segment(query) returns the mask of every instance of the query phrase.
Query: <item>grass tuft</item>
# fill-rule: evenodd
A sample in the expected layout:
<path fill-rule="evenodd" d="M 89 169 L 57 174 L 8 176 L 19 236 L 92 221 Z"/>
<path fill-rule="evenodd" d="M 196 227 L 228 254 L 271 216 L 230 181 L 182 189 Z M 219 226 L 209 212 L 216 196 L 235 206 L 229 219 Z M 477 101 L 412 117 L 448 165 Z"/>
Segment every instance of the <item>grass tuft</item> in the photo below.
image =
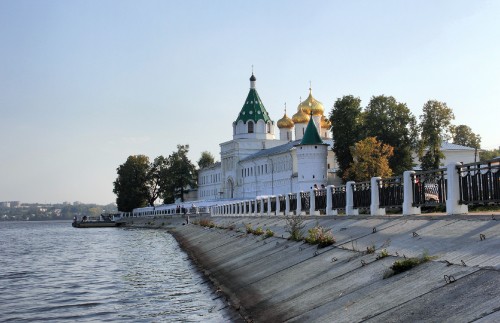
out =
<path fill-rule="evenodd" d="M 320 248 L 326 247 L 335 243 L 335 240 L 331 231 L 331 229 L 327 229 L 318 225 L 316 225 L 316 226 L 308 230 L 308 235 L 305 240 L 307 243 L 312 244 L 317 244 L 319 249 Z"/>

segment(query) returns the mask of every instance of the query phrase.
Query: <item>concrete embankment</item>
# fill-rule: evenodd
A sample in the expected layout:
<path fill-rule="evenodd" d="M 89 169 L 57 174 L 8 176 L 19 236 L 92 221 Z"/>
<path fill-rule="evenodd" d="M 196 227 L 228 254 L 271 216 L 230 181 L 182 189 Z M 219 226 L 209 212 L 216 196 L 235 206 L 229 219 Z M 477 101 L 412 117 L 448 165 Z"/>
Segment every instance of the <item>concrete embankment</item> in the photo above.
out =
<path fill-rule="evenodd" d="M 221 228 L 208 228 L 193 224 L 183 225 L 173 223 L 169 228 L 181 245 L 219 290 L 221 295 L 249 321 L 260 322 L 355 322 L 359 321 L 386 322 L 416 321 L 423 320 L 437 322 L 500 322 L 500 221 L 491 216 L 387 217 L 340 217 L 306 217 L 304 231 L 316 225 L 331 229 L 336 240 L 334 245 L 320 249 L 313 245 L 287 240 L 286 221 L 277 217 L 245 218 L 211 217 L 212 221 Z M 397 259 L 421 256 L 425 253 L 436 258 L 390 278 L 383 278 Z M 272 230 L 276 236 L 268 238 L 245 233 L 245 224 Z M 385 249 L 389 255 L 381 259 L 380 252 Z M 374 254 L 366 251 L 375 247 Z"/>

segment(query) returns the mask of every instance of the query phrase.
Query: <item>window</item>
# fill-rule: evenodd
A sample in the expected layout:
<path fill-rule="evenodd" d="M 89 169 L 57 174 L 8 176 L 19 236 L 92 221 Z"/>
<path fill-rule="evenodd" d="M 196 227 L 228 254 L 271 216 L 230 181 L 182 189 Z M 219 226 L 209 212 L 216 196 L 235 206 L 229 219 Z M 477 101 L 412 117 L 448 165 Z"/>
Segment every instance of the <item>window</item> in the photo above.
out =
<path fill-rule="evenodd" d="M 267 124 L 267 133 L 271 133 L 271 124 L 269 121 Z"/>
<path fill-rule="evenodd" d="M 248 133 L 254 133 L 254 123 L 251 121 L 249 121 L 248 124 Z"/>

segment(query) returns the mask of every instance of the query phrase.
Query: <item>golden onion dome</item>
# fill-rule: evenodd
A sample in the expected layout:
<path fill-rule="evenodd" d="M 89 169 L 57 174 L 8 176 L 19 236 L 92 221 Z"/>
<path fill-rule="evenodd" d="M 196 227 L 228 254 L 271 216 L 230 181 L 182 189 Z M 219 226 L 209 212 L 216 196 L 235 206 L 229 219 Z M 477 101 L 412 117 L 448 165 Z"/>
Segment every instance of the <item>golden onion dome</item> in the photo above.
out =
<path fill-rule="evenodd" d="M 326 129 L 330 129 L 332 125 L 329 119 L 327 118 L 323 115 L 321 119 L 321 124 L 320 122 L 321 128 Z"/>
<path fill-rule="evenodd" d="M 287 116 L 286 112 L 286 108 L 285 107 L 285 112 L 283 117 L 277 121 L 277 127 L 281 129 L 282 128 L 291 128 L 294 126 L 294 122 Z"/>
<path fill-rule="evenodd" d="M 303 109 L 299 106 L 299 109 L 297 113 L 292 116 L 292 121 L 295 123 L 306 123 L 309 121 L 310 117 L 307 113 L 305 113 Z"/>
<path fill-rule="evenodd" d="M 311 113 L 315 116 L 319 116 L 323 115 L 324 111 L 324 109 L 323 104 L 315 99 L 312 95 L 312 90 L 313 89 L 309 88 L 309 95 L 307 99 L 299 104 L 299 109 L 302 108 L 302 109 L 306 114 L 310 115 Z"/>

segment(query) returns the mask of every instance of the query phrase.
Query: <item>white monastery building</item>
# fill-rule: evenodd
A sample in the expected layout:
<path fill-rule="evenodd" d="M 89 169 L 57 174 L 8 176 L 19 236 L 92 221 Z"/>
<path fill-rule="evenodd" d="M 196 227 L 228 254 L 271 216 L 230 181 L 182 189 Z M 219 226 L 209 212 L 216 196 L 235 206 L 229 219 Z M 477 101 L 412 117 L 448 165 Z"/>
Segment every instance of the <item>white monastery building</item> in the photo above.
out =
<path fill-rule="evenodd" d="M 342 185 L 342 180 L 336 176 L 337 164 L 335 155 L 332 149 L 333 143 L 330 130 L 332 126 L 329 120 L 325 117 L 323 104 L 315 99 L 310 88 L 308 98 L 300 103 L 295 114 L 290 119 L 285 112 L 282 118 L 275 123 L 270 117 L 256 89 L 256 78 L 252 73 L 249 92 L 245 101 L 233 124 L 233 139 L 220 144 L 220 154 L 221 162 L 199 170 L 198 181 L 198 200 L 237 199 L 250 199 L 259 196 L 286 194 L 309 190 L 315 186 Z M 474 148 L 444 143 L 442 147 L 446 163 L 453 162 L 474 163 Z M 279 139 L 275 134 L 275 124 L 279 130 Z"/>
<path fill-rule="evenodd" d="M 252 74 L 250 81 L 250 89 L 242 108 L 233 124 L 233 139 L 220 144 L 220 152 L 221 162 L 200 170 L 198 180 L 198 200 L 238 198 L 251 198 L 264 195 L 275 195 L 308 190 L 315 186 L 341 184 L 341 180 L 336 177 L 336 158 L 331 148 L 333 144 L 329 120 L 325 117 L 323 104 L 313 97 L 311 88 L 307 99 L 300 103 L 295 114 L 290 119 L 286 114 L 275 124 L 271 119 L 256 89 L 256 77 Z M 275 134 L 275 125 L 279 128 L 279 140 Z"/>

